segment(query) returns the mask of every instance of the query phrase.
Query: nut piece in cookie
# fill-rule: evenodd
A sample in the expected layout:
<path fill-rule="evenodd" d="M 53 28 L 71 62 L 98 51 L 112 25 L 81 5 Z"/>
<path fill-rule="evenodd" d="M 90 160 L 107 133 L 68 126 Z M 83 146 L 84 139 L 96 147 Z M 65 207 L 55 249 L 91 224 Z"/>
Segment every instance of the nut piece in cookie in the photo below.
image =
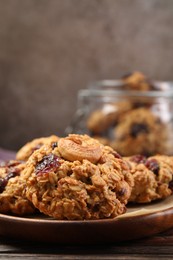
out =
<path fill-rule="evenodd" d="M 95 163 L 101 158 L 102 152 L 102 147 L 99 142 L 92 138 L 86 135 L 81 136 L 73 134 L 70 134 L 69 136 L 65 138 L 61 138 L 59 141 L 58 146 L 59 151 L 62 157 L 70 161 L 74 161 L 76 160 L 81 161 L 84 159 L 86 159 L 93 163 Z"/>
<path fill-rule="evenodd" d="M 18 151 L 16 155 L 16 159 L 19 160 L 26 161 L 35 150 L 39 149 L 42 145 L 47 144 L 51 144 L 53 145 L 57 143 L 59 138 L 57 136 L 53 135 L 52 135 L 48 137 L 43 137 L 35 139 L 27 143 Z"/>
<path fill-rule="evenodd" d="M 131 173 L 133 177 L 134 181 L 134 186 L 133 186 L 131 195 L 128 202 L 142 203 L 146 203 L 160 199 L 163 199 L 171 195 L 173 191 L 173 175 L 172 158 L 168 156 L 161 156 L 163 155 L 149 157 L 149 158 L 140 155 L 136 155 L 123 159 L 127 160 L 131 168 Z"/>
<path fill-rule="evenodd" d="M 20 216 L 34 213 L 35 209 L 33 205 L 26 197 L 24 193 L 25 191 L 25 184 L 24 180 L 22 176 L 22 172 L 25 166 L 25 164 L 19 161 L 15 160 L 13 160 L 0 164 L 0 213 L 19 215 Z"/>
<path fill-rule="evenodd" d="M 127 164 L 112 148 L 102 145 L 96 140 L 86 135 L 71 135 L 60 139 L 56 148 L 49 145 L 43 146 L 32 154 L 26 164 L 25 175 L 27 185 L 26 192 L 27 198 L 32 201 L 35 207 L 45 214 L 58 219 L 78 220 L 85 219 L 92 219 L 113 218 L 125 212 L 128 199 L 130 197 L 133 181 Z"/>

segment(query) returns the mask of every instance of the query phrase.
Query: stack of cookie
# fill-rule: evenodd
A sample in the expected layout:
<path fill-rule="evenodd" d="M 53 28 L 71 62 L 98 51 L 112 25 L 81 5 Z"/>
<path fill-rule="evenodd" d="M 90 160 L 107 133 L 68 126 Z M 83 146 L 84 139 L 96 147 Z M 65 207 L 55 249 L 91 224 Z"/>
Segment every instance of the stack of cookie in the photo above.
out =
<path fill-rule="evenodd" d="M 173 139 L 172 132 L 173 134 L 172 102 L 171 95 L 168 90 L 163 89 L 159 84 L 152 82 L 140 72 L 135 72 L 122 78 L 120 86 L 116 86 L 111 89 L 114 93 L 111 102 L 100 102 L 99 108 L 92 108 L 87 118 L 86 127 L 89 135 L 99 140 L 104 144 L 109 145 L 123 156 L 129 156 L 137 154 L 142 154 L 148 156 L 156 154 L 171 154 L 173 153 L 171 144 Z M 110 92 L 108 87 L 108 91 L 105 94 Z M 105 84 L 105 92 L 107 86 Z M 168 95 L 164 98 L 164 94 Z"/>
<path fill-rule="evenodd" d="M 148 158 L 141 156 L 122 157 L 113 149 L 109 146 L 105 146 L 97 140 L 86 135 L 71 134 L 66 137 L 60 138 L 54 135 L 49 137 L 41 138 L 36 139 L 28 143 L 17 152 L 16 159 L 0 165 L 0 212 L 6 214 L 22 215 L 33 214 L 40 212 L 56 219 L 74 220 L 114 218 L 117 216 L 126 212 L 126 205 L 131 202 L 136 203 L 147 203 L 156 200 L 166 198 L 172 194 L 173 172 L 173 161 L 172 157 L 160 155 Z"/>
<path fill-rule="evenodd" d="M 58 138 L 54 135 L 49 137 L 35 139 L 22 147 L 18 152 L 16 156 L 16 160 L 11 160 L 0 164 L 0 213 L 9 214 L 13 214 L 21 216 L 29 214 L 33 214 L 37 211 L 32 202 L 28 200 L 25 193 L 26 191 L 26 183 L 23 177 L 23 173 L 26 167 L 26 163 L 31 154 L 42 146 L 48 144 L 52 143 L 57 142 Z"/>

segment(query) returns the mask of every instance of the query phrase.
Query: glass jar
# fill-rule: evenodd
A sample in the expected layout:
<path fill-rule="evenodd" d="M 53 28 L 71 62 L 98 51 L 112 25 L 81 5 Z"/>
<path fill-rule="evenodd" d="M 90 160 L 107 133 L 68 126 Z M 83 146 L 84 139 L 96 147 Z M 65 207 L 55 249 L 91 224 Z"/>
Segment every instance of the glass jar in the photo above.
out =
<path fill-rule="evenodd" d="M 72 133 L 83 134 L 87 134 L 98 139 L 104 144 L 112 147 L 123 156 L 130 156 L 135 154 L 139 154 L 147 156 L 158 154 L 173 155 L 173 83 L 169 82 L 160 82 L 144 80 L 143 81 L 139 81 L 137 85 L 133 84 L 129 84 L 129 77 L 121 80 L 106 80 L 95 82 L 86 89 L 80 90 L 78 94 L 78 105 L 76 113 L 70 125 L 66 130 L 66 134 Z"/>

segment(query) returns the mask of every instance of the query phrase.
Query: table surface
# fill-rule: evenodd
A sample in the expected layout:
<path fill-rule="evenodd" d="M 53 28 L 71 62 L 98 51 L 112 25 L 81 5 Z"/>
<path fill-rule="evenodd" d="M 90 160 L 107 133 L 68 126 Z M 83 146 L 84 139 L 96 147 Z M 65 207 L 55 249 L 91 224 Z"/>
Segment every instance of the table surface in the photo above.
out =
<path fill-rule="evenodd" d="M 0 238 L 0 259 L 91 259 L 89 260 L 96 259 L 127 259 L 131 260 L 135 259 L 173 259 L 173 228 L 163 233 L 148 238 L 132 241 L 117 243 L 116 244 L 104 245 L 69 246 L 54 244 L 50 244 L 30 243 L 18 240 L 16 241 L 5 238 Z"/>

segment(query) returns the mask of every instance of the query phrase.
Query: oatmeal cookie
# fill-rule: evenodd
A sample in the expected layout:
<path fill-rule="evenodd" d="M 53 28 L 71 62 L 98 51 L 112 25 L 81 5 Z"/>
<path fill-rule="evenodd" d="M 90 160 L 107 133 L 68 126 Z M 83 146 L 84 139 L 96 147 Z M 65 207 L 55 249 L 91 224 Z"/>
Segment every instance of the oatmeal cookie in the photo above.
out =
<path fill-rule="evenodd" d="M 123 77 L 122 80 L 124 84 L 124 89 L 133 90 L 147 91 L 153 89 L 153 87 L 151 83 L 149 81 L 144 74 L 140 73 L 142 72 L 135 71 L 135 72 L 129 74 Z"/>
<path fill-rule="evenodd" d="M 134 179 L 134 184 L 131 195 L 128 202 L 143 203 L 147 203 L 156 200 L 165 198 L 171 195 L 173 191 L 173 175 L 172 158 L 168 156 L 161 155 L 157 156 L 153 156 L 148 158 L 140 155 L 135 155 L 137 156 L 132 156 L 128 158 L 123 158 L 128 161 L 131 168 L 131 173 Z"/>
<path fill-rule="evenodd" d="M 141 154 L 149 156 L 158 153 L 164 154 L 165 150 L 167 151 L 167 128 L 165 124 L 161 122 L 161 120 L 149 110 L 145 108 L 139 108 L 133 110 L 129 112 L 124 116 L 119 124 L 115 129 L 115 140 L 110 145 L 116 150 L 123 156 L 128 156 L 137 154 Z"/>
<path fill-rule="evenodd" d="M 3 163 L 0 164 L 0 213 L 9 214 L 20 215 L 18 216 L 34 213 L 35 209 L 33 205 L 26 197 L 24 193 L 25 189 L 25 183 L 22 177 L 22 172 L 25 168 L 25 164 L 19 161 L 15 160 L 10 160 L 10 161 Z"/>
<path fill-rule="evenodd" d="M 64 138 L 60 138 L 56 148 L 49 145 L 43 146 L 32 154 L 26 164 L 25 175 L 27 185 L 26 192 L 27 198 L 32 201 L 35 207 L 45 214 L 53 217 L 57 219 L 66 219 L 71 220 L 90 219 L 113 218 L 120 214 L 123 214 L 126 210 L 125 206 L 130 196 L 133 183 L 133 180 L 129 171 L 128 164 L 122 159 L 120 155 L 111 148 L 103 145 L 96 140 L 86 135 L 71 134 Z"/>
<path fill-rule="evenodd" d="M 120 117 L 125 113 L 131 109 L 132 107 L 131 103 L 128 101 L 119 101 L 121 102 L 117 102 L 117 104 L 107 104 L 103 106 L 103 108 L 93 111 L 89 116 L 87 122 L 87 127 L 93 135 L 97 135 L 105 133 L 110 127 L 115 126 L 118 122 Z"/>
<path fill-rule="evenodd" d="M 46 137 L 37 138 L 27 143 L 18 151 L 16 155 L 16 159 L 19 160 L 26 161 L 35 150 L 39 149 L 42 145 L 47 144 L 53 144 L 57 142 L 59 138 L 57 136 L 53 135 L 50 135 L 52 136 Z"/>

